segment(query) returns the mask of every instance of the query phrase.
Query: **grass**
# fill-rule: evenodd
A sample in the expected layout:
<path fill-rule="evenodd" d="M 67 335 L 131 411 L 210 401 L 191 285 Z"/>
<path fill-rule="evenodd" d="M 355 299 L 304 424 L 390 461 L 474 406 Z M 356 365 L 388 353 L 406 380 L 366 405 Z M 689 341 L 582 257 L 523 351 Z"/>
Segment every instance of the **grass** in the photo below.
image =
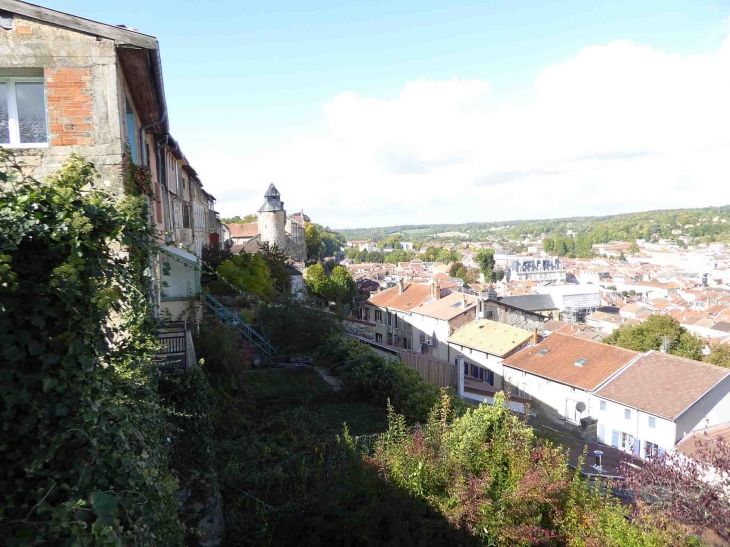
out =
<path fill-rule="evenodd" d="M 289 398 L 306 399 L 326 394 L 331 389 L 316 371 L 310 368 L 292 369 L 282 368 L 280 369 L 268 369 L 251 371 L 245 375 L 242 382 L 244 387 L 253 399 Z"/>

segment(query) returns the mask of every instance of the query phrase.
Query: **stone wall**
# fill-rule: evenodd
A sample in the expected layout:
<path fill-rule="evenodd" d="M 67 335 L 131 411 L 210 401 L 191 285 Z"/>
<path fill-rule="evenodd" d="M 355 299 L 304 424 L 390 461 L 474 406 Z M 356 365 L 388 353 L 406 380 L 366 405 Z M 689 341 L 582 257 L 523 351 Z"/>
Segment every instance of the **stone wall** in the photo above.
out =
<path fill-rule="evenodd" d="M 85 34 L 14 15 L 12 30 L 0 29 L 0 73 L 12 75 L 14 71 L 37 69 L 39 74 L 44 76 L 47 95 L 49 146 L 44 148 L 20 149 L 15 150 L 29 173 L 40 180 L 59 169 L 74 152 L 95 164 L 101 175 L 100 186 L 115 194 L 121 193 L 121 172 L 123 145 L 123 127 L 120 107 L 123 103 L 123 78 L 117 60 L 114 41 Z"/>

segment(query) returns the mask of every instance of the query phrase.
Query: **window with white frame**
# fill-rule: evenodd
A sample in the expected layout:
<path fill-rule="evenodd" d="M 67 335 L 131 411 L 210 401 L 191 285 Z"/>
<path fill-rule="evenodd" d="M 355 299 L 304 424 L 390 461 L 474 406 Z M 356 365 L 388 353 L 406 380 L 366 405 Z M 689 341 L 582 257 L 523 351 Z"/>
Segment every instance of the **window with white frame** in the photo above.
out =
<path fill-rule="evenodd" d="M 649 416 L 648 419 L 648 424 L 650 428 L 655 428 L 656 426 L 656 421 L 655 417 L 651 416 Z"/>
<path fill-rule="evenodd" d="M 625 419 L 631 419 L 631 410 L 629 409 L 624 409 L 624 413 Z"/>
<path fill-rule="evenodd" d="M 4 76 L 0 70 L 0 146 L 23 148 L 44 147 L 48 145 L 48 138 L 45 91 L 43 76 L 28 77 Z"/>
<path fill-rule="evenodd" d="M 600 409 L 601 411 L 605 411 L 606 409 L 606 401 L 601 400 L 600 403 Z"/>

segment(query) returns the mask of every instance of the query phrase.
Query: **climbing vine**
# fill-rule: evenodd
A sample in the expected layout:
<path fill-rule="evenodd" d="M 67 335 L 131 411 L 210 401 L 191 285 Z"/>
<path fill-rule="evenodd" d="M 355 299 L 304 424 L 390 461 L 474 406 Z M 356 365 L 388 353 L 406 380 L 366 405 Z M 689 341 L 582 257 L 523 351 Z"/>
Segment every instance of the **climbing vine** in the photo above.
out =
<path fill-rule="evenodd" d="M 23 175 L 13 156 L 0 148 L 0 378 L 3 429 L 0 456 L 2 479 L 0 536 L 16 544 L 102 544 L 179 545 L 183 539 L 174 499 L 177 482 L 168 467 L 168 421 L 158 402 L 155 371 L 152 360 L 156 344 L 151 328 L 147 294 L 148 256 L 150 229 L 147 223 L 144 185 L 129 188 L 127 194 L 116 201 L 93 185 L 98 175 L 93 165 L 74 155 L 57 174 L 42 183 Z"/>

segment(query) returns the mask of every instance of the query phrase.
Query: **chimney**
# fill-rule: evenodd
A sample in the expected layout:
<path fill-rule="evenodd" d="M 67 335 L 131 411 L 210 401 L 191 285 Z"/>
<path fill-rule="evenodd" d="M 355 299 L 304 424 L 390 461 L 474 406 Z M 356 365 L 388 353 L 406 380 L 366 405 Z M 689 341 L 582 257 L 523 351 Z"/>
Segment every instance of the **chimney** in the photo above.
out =
<path fill-rule="evenodd" d="M 467 306 L 467 302 L 466 293 L 462 293 L 462 307 L 464 310 Z"/>
<path fill-rule="evenodd" d="M 438 281 L 436 281 L 435 286 L 435 293 L 434 295 L 437 301 L 441 299 L 441 291 L 440 282 Z"/>
<path fill-rule="evenodd" d="M 537 345 L 538 341 L 538 330 L 539 329 L 535 328 L 533 333 L 532 340 L 533 345 Z"/>
<path fill-rule="evenodd" d="M 594 450 L 595 459 L 594 468 L 599 471 L 602 471 L 602 458 L 603 452 L 600 450 Z"/>
<path fill-rule="evenodd" d="M 398 294 L 401 295 L 403 294 L 404 290 L 404 285 L 403 278 L 399 278 L 398 281 Z"/>

